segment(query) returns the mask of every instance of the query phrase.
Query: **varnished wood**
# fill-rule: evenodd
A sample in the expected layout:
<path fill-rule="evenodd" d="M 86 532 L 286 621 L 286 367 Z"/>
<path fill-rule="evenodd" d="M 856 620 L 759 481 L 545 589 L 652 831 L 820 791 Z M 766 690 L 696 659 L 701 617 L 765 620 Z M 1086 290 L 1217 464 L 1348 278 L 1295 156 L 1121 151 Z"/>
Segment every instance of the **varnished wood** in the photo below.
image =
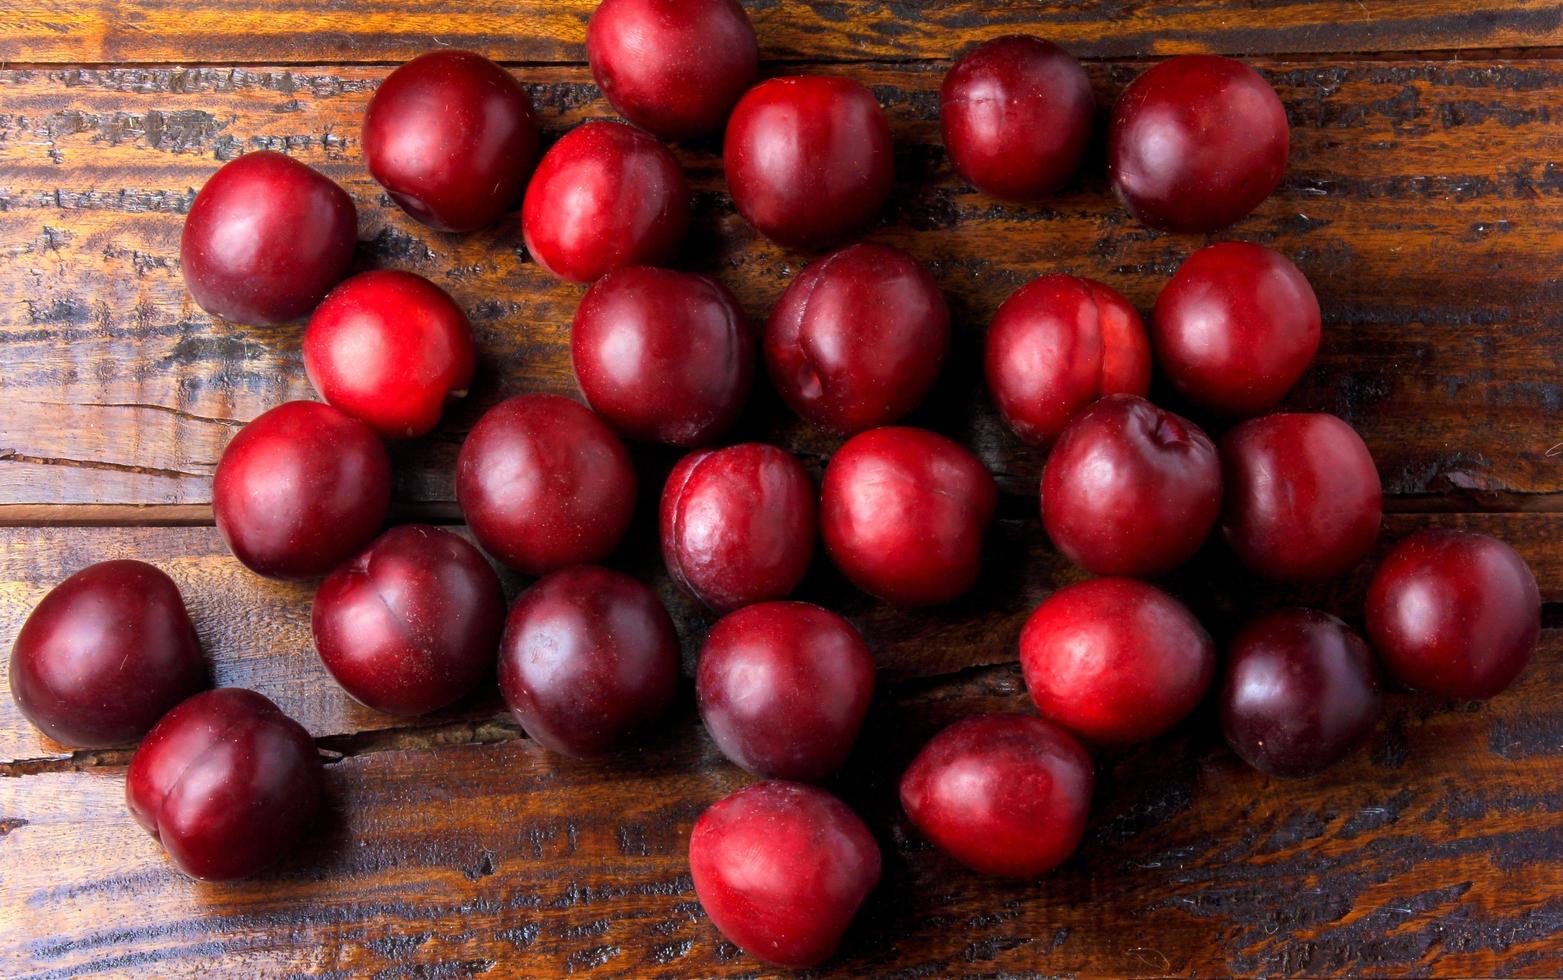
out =
<path fill-rule="evenodd" d="M 942 59 L 967 43 L 1008 33 L 1034 33 L 1064 44 L 1081 56 L 1114 57 L 1210 50 L 1232 53 L 1390 51 L 1544 46 L 1563 40 L 1563 14 L 1551 0 L 1353 0 L 1349 6 L 1333 0 L 1144 0 L 1130 4 L 1111 0 L 1006 0 L 997 4 L 978 0 L 755 0 L 748 4 L 766 58 L 795 60 Z M 473 0 L 457 5 L 434 0 L 346 0 L 281 4 L 260 0 L 216 4 L 195 0 L 13 0 L 0 18 L 0 59 L 21 62 L 111 63 L 203 60 L 217 62 L 399 61 L 440 46 L 468 47 L 508 62 L 584 61 L 584 32 L 596 0 Z"/>
<path fill-rule="evenodd" d="M 1263 778 L 1214 742 L 1210 718 L 1196 718 L 1179 735 L 1099 760 L 1100 788 L 1086 842 L 1074 859 L 1041 882 L 1001 883 L 963 871 L 919 841 L 895 805 L 895 774 L 933 729 L 976 711 L 1019 709 L 1025 698 L 1013 666 L 981 671 L 955 684 L 882 695 L 852 767 L 832 785 L 869 819 L 886 857 L 884 878 L 827 976 L 945 976 L 963 973 L 1116 976 L 1367 973 L 1373 975 L 1556 975 L 1563 970 L 1563 860 L 1563 746 L 1556 714 L 1537 714 L 1535 705 L 1563 687 L 1563 634 L 1550 632 L 1538 664 L 1509 693 L 1484 704 L 1441 704 L 1405 694 L 1390 698 L 1386 721 L 1366 750 L 1319 778 L 1291 782 Z M 757 965 L 720 940 L 696 905 L 684 857 L 690 826 L 702 808 L 749 779 L 720 759 L 683 704 L 680 718 L 624 753 L 596 764 L 571 763 L 501 731 L 497 744 L 405 746 L 346 757 L 328 766 L 328 806 L 318 833 L 282 867 L 251 881 L 218 886 L 192 883 L 166 867 L 153 843 L 124 815 L 120 764 L 0 780 L 0 924 L 0 973 L 66 976 L 95 973 L 367 976 L 382 971 L 421 976 L 755 976 Z"/>
<path fill-rule="evenodd" d="M 449 501 L 455 449 L 479 412 L 504 395 L 531 390 L 573 392 L 566 337 L 580 288 L 556 282 L 527 258 L 516 221 L 468 237 L 432 234 L 394 209 L 361 168 L 356 125 L 381 68 L 269 68 L 0 71 L 0 251 L 12 264 L 10 297 L 0 305 L 0 368 L 8 399 L 0 420 L 0 501 L 11 503 L 197 503 L 209 499 L 210 470 L 235 427 L 270 406 L 311 393 L 299 360 L 300 327 L 257 328 L 214 322 L 190 302 L 177 272 L 177 245 L 183 210 L 218 163 L 250 148 L 281 147 L 338 178 L 360 204 L 363 264 L 411 268 L 446 286 L 472 315 L 484 355 L 475 391 L 438 432 L 399 453 L 399 496 L 412 501 Z M 1295 258 L 1317 287 L 1328 326 L 1322 355 L 1289 404 L 1340 413 L 1364 432 L 1392 494 L 1537 494 L 1563 490 L 1563 434 L 1556 422 L 1563 398 L 1556 353 L 1563 341 L 1561 281 L 1545 272 L 1563 232 L 1563 183 L 1558 174 L 1563 73 L 1556 62 L 1308 64 L 1259 61 L 1286 101 L 1293 124 L 1293 157 L 1284 188 L 1227 235 L 1270 243 Z M 971 442 L 1012 493 L 1031 493 L 1041 460 L 1002 429 L 977 378 L 981 334 L 996 305 L 1017 285 L 1044 271 L 1069 271 L 1107 280 L 1147 311 L 1164 281 L 1200 239 L 1152 233 L 1126 218 L 1094 166 L 1078 188 L 1034 209 L 999 206 L 953 177 L 937 136 L 936 66 L 842 68 L 873 86 L 891 114 L 898 143 L 898 190 L 874 239 L 901 245 L 930 263 L 952 300 L 959 337 L 940 392 L 915 418 Z M 685 262 L 728 281 L 757 323 L 805 258 L 764 243 L 731 211 L 713 147 L 682 148 L 700 206 Z M 553 134 L 607 109 L 580 68 L 523 69 Z M 835 446 L 761 394 L 740 436 L 774 440 L 819 460 Z M 1091 72 L 1104 106 L 1141 65 L 1094 65 Z"/>

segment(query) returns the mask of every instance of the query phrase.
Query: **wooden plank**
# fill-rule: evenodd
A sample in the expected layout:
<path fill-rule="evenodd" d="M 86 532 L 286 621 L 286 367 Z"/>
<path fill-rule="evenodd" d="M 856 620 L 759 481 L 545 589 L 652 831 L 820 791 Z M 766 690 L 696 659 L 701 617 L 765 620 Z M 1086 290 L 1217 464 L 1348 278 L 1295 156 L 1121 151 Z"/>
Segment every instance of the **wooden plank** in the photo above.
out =
<path fill-rule="evenodd" d="M 492 684 L 445 711 L 412 722 L 364 709 L 338 688 L 316 658 L 309 630 L 310 586 L 271 582 L 248 573 L 228 553 L 213 527 L 0 528 L 0 651 L 8 651 L 27 614 L 48 590 L 69 574 L 96 561 L 131 557 L 156 563 L 179 583 L 219 685 L 250 687 L 268 695 L 318 737 L 336 740 L 389 729 L 504 722 L 505 711 Z M 875 652 L 884 684 L 942 676 L 975 667 L 1014 661 L 1018 635 L 1028 613 L 1053 589 L 1085 576 L 1050 549 L 1035 518 L 1004 518 L 990 536 L 982 579 L 970 595 L 948 606 L 930 610 L 899 610 L 857 592 L 820 558 L 797 595 L 840 611 L 862 630 Z M 1167 583 L 1190 601 L 1219 638 L 1250 610 L 1289 601 L 1316 604 L 1358 620 L 1371 561 L 1341 583 L 1325 587 L 1276 589 L 1257 587 L 1236 569 L 1217 545 Z M 1466 527 L 1491 533 L 1511 542 L 1530 563 L 1548 600 L 1563 600 L 1563 514 L 1390 515 L 1381 548 L 1420 526 Z M 652 583 L 670 610 L 684 644 L 685 673 L 690 675 L 712 616 L 671 582 L 661 564 L 650 514 L 645 514 L 614 563 Z M 22 716 L 11 699 L 7 672 L 0 667 L 0 766 L 68 758 L 69 750 L 41 736 Z M 505 579 L 511 595 L 524 583 L 508 574 Z"/>
<path fill-rule="evenodd" d="M 0 369 L 9 398 L 0 422 L 0 504 L 206 502 L 211 468 L 237 424 L 286 399 L 310 395 L 298 354 L 301 327 L 256 328 L 215 323 L 190 302 L 176 270 L 182 211 L 219 161 L 256 147 L 283 147 L 342 181 L 361 207 L 362 264 L 410 268 L 441 282 L 471 313 L 484 361 L 474 393 L 437 433 L 399 452 L 400 498 L 446 502 L 458 442 L 482 409 L 519 390 L 573 391 L 566 336 L 580 288 L 555 282 L 527 258 L 515 221 L 470 237 L 433 234 L 393 209 L 360 166 L 356 126 L 379 68 L 293 68 L 0 71 L 0 253 L 12 268 L 12 292 L 0 300 Z M 1551 274 L 1563 225 L 1563 171 L 1558 170 L 1563 72 L 1554 62 L 1261 64 L 1288 104 L 1295 148 L 1284 188 L 1229 234 L 1269 243 L 1293 256 L 1316 284 L 1328 323 L 1323 354 L 1290 403 L 1340 413 L 1363 430 L 1392 493 L 1546 494 L 1563 488 L 1562 382 L 1555 366 L 1563 331 L 1563 281 Z M 1030 493 L 1040 459 L 1003 431 L 978 381 L 981 332 L 1000 300 L 1036 273 L 1065 270 L 1105 279 L 1147 310 L 1161 284 L 1198 240 L 1150 233 L 1125 217 L 1094 167 L 1079 187 L 1036 209 L 999 206 L 955 180 L 937 137 L 937 71 L 857 65 L 843 70 L 873 85 L 894 121 L 901 184 L 874 239 L 903 246 L 931 264 L 951 298 L 959 331 L 944 383 L 918 420 L 971 442 L 1012 492 Z M 723 276 L 758 322 L 804 258 L 763 243 L 732 211 L 710 147 L 680 150 L 701 205 L 685 264 Z M 606 109 L 581 68 L 524 69 L 547 128 L 555 133 Z M 762 392 L 738 436 L 775 440 L 818 459 L 834 447 Z M 1141 66 L 1115 63 L 1091 67 L 1103 105 Z"/>
<path fill-rule="evenodd" d="M 1367 52 L 1545 46 L 1563 44 L 1563 15 L 1551 0 L 1418 0 L 1355 0 L 1349 10 L 1334 0 L 1150 0 L 1133 4 L 1055 0 L 889 0 L 845 5 L 834 0 L 757 0 L 748 4 L 766 58 L 787 60 L 942 59 L 969 43 L 1009 33 L 1033 33 L 1055 40 L 1083 57 L 1118 57 L 1205 51 L 1237 53 Z M 466 47 L 505 61 L 541 62 L 584 61 L 584 28 L 597 0 L 476 0 L 455 6 L 435 0 L 343 0 L 329 4 L 240 0 L 218 6 L 191 0 L 14 0 L 0 19 L 0 62 L 109 63 L 204 61 L 267 63 L 401 61 L 434 47 Z"/>
<path fill-rule="evenodd" d="M 925 738 L 943 724 L 981 711 L 1020 709 L 1024 696 L 1012 665 L 878 701 L 864 743 L 834 787 L 865 816 L 885 852 L 884 879 L 825 976 L 943 976 L 961 972 L 1104 976 L 1271 974 L 1554 975 L 1563 970 L 1563 716 L 1547 708 L 1563 685 L 1563 634 L 1551 630 L 1540 658 L 1513 690 L 1486 704 L 1441 704 L 1397 693 L 1368 749 L 1313 780 L 1272 781 L 1244 767 L 1221 745 L 1208 716 L 1155 743 L 1100 758 L 1100 786 L 1088 836 L 1077 856 L 1039 883 L 994 881 L 968 874 L 918 840 L 895 804 L 896 776 Z M 551 756 L 525 740 L 356 754 L 329 765 L 327 812 L 299 854 L 251 882 L 204 886 L 178 877 L 124 811 L 119 764 L 0 780 L 0 973 L 60 977 L 103 972 L 161 975 L 512 975 L 755 976 L 757 964 L 720 940 L 696 904 L 685 863 L 688 831 L 702 808 L 749 779 L 719 758 L 684 703 L 679 718 L 614 758 L 588 765 Z"/>

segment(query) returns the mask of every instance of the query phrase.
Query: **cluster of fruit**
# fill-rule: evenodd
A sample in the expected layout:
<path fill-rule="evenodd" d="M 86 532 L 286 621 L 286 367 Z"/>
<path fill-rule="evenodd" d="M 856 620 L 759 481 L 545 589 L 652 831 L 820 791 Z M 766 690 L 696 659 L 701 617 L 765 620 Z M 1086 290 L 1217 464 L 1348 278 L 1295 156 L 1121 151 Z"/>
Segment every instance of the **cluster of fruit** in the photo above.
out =
<path fill-rule="evenodd" d="M 736 210 L 769 239 L 809 250 L 839 245 L 870 225 L 892 188 L 891 130 L 872 92 L 850 79 L 806 74 L 758 83 L 756 35 L 735 0 L 605 0 L 590 22 L 587 51 L 602 92 L 631 123 L 586 122 L 542 155 L 527 92 L 506 71 L 472 52 L 437 51 L 394 70 L 368 104 L 362 145 L 370 173 L 410 216 L 438 230 L 467 231 L 497 222 L 519 202 L 528 253 L 556 276 L 586 284 L 570 342 L 575 374 L 589 408 L 558 396 L 520 395 L 487 411 L 462 445 L 456 476 L 457 500 L 478 543 L 499 562 L 538 579 L 507 612 L 498 578 L 479 550 L 452 532 L 415 524 L 385 531 L 392 469 L 381 439 L 424 435 L 474 375 L 474 342 L 463 311 L 434 283 L 401 271 L 348 274 L 357 232 L 353 201 L 325 176 L 278 153 L 250 153 L 223 166 L 197 195 L 183 231 L 182 270 L 194 299 L 214 315 L 253 324 L 311 316 L 303 343 L 306 372 L 325 402 L 289 402 L 254 419 L 226 447 L 213 480 L 214 519 L 236 558 L 261 575 L 322 581 L 311 620 L 321 660 L 350 695 L 376 710 L 413 715 L 444 707 L 493 675 L 528 736 L 555 752 L 594 756 L 669 706 L 679 680 L 679 638 L 655 594 L 632 577 L 593 565 L 615 551 L 633 516 L 637 477 L 621 437 L 696 449 L 674 467 L 661 494 L 661 541 L 670 576 L 722 617 L 704 640 L 695 677 L 700 713 L 714 741 L 733 762 L 768 778 L 712 806 L 695 825 L 688 854 L 697 895 L 721 932 L 761 960 L 798 967 L 826 959 L 880 874 L 879 847 L 852 810 L 814 785 L 846 760 L 873 696 L 874 656 L 853 626 L 832 611 L 786 599 L 812 564 L 816 538 L 852 584 L 892 604 L 942 604 L 974 586 L 998 494 L 992 475 L 970 450 L 932 431 L 892 425 L 924 399 L 949 347 L 950 313 L 931 274 L 909 255 L 884 245 L 852 244 L 807 265 L 782 294 L 758 343 L 730 293 L 712 278 L 666 269 L 688 229 L 688 190 L 678 161 L 659 140 L 725 132 L 723 163 Z M 1040 514 L 1055 547 L 1097 578 L 1055 592 L 1029 618 L 1019 642 L 1025 683 L 1041 715 L 968 718 L 935 737 L 904 773 L 900 795 L 910 822 L 941 848 L 983 873 L 1038 876 L 1075 851 L 1087 820 L 1094 775 L 1086 747 L 1152 739 L 1185 718 L 1217 683 L 1218 659 L 1207 631 L 1181 603 L 1146 581 L 1184 564 L 1218 527 L 1241 564 L 1273 582 L 1328 581 L 1362 562 L 1379 536 L 1382 490 L 1369 450 L 1347 423 L 1326 414 L 1269 413 L 1309 366 L 1321 340 L 1320 308 L 1307 278 L 1280 253 L 1228 241 L 1194 251 L 1159 295 L 1149 331 L 1123 296 L 1094 280 L 1051 274 L 1022 287 L 1001 306 L 986 336 L 986 381 L 1000 412 L 1020 439 L 1047 448 Z M 228 689 L 203 693 L 205 666 L 176 586 L 152 566 L 121 560 L 81 570 L 45 597 L 18 635 L 9 676 L 21 710 L 46 733 L 73 746 L 118 745 L 147 733 L 127 774 L 129 808 L 188 874 L 221 880 L 257 872 L 300 839 L 320 797 L 321 769 L 308 734 L 258 693 Z M 1117 100 L 1108 144 L 1112 183 L 1132 214 L 1150 226 L 1183 232 L 1219 229 L 1253 210 L 1282 179 L 1289 145 L 1285 110 L 1263 77 L 1231 59 L 1176 57 L 1145 72 Z M 1403 540 L 1373 575 L 1365 620 L 1380 661 L 1401 684 L 1451 697 L 1490 697 L 1515 679 L 1537 641 L 1540 593 L 1522 559 L 1491 537 L 1443 530 Z M 1373 728 L 1379 706 L 1378 668 L 1367 644 L 1336 617 L 1289 608 L 1249 624 L 1229 650 L 1219 697 L 1226 738 L 1244 759 L 1272 775 L 1310 774 L 1344 756 Z M 1082 66 L 1054 44 L 1018 35 L 977 46 L 949 71 L 940 98 L 944 140 L 958 172 L 996 198 L 1033 201 L 1074 179 L 1090 138 L 1094 99 Z M 752 383 L 758 347 L 777 392 L 803 419 L 849 438 L 829 461 L 819 492 L 795 456 L 761 443 L 707 449 L 735 423 Z M 1146 401 L 1153 361 L 1183 399 L 1231 427 L 1217 445 L 1196 424 Z"/>

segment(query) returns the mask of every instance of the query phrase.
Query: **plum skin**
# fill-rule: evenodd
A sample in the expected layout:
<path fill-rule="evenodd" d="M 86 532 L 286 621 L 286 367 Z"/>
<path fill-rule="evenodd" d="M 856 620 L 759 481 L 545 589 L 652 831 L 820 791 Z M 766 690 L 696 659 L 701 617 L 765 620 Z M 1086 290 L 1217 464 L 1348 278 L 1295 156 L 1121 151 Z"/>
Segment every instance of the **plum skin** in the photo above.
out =
<path fill-rule="evenodd" d="M 861 904 L 878 883 L 882 864 L 878 845 L 860 818 L 841 801 L 821 789 L 797 782 L 767 781 L 736 791 L 709 807 L 694 824 L 689 846 L 690 871 L 698 900 L 720 933 L 751 956 L 771 964 L 797 970 L 820 964 L 832 955 Z"/>
<path fill-rule="evenodd" d="M 678 639 L 666 610 L 649 588 L 624 573 L 582 564 L 546 575 L 519 597 L 509 613 L 500 647 L 499 680 L 502 696 L 530 738 L 551 751 L 581 759 L 603 755 L 620 742 L 629 730 L 661 716 L 672 703 L 681 666 Z"/>
<path fill-rule="evenodd" d="M 1041 515 L 1048 535 L 1061 553 L 1094 575 L 1154 577 L 1173 570 L 1195 554 L 1217 523 L 1222 496 L 1221 464 L 1214 442 L 1195 424 L 1133 395 L 1111 395 L 1098 401 L 1071 420 L 1046 460 L 1041 489 Z"/>
<path fill-rule="evenodd" d="M 710 277 L 637 265 L 607 273 L 587 290 L 576 310 L 571 330 L 571 360 L 577 383 L 593 410 L 628 438 L 687 447 L 708 444 L 723 436 L 739 418 L 754 376 L 755 340 L 734 296 L 720 283 Z"/>
<path fill-rule="evenodd" d="M 961 720 L 940 731 L 921 751 L 902 776 L 899 793 L 903 808 L 914 826 L 935 845 L 965 865 L 981 873 L 1020 878 L 1038 877 L 1060 864 L 1076 851 L 1086 829 L 1095 778 L 1088 752 L 1067 730 L 1045 719 L 1019 714 L 992 714 Z"/>
<path fill-rule="evenodd" d="M 995 315 L 985 339 L 984 368 L 988 387 L 1004 420 L 1023 441 L 1045 449 L 1057 439 L 1071 418 L 1099 398 L 1113 394 L 1147 395 L 1151 380 L 1151 347 L 1141 317 L 1122 295 L 1097 281 L 1068 275 L 1045 275 L 1029 282 L 1006 299 Z"/>
<path fill-rule="evenodd" d="M 357 211 L 349 195 L 323 174 L 274 150 L 244 154 L 221 167 L 196 195 L 184 222 L 180 244 L 180 264 L 184 282 L 198 305 L 211 314 L 235 322 L 268 325 L 292 321 L 308 313 L 349 271 L 356 245 Z"/>
<path fill-rule="evenodd" d="M 1026 687 L 1041 714 L 1095 745 L 1122 745 L 1148 740 L 1165 732 L 1189 715 L 1203 699 L 1216 675 L 1216 653 L 1208 633 L 1183 604 L 1156 587 L 1130 578 L 1096 578 L 1062 588 L 1041 603 L 1026 622 L 1020 638 L 1020 659 Z"/>
<path fill-rule="evenodd" d="M 587 29 L 587 57 L 595 81 L 612 106 L 634 124 L 666 139 L 689 139 L 720 131 L 733 107 L 758 74 L 759 51 L 755 30 L 738 0 L 603 0 L 592 14 Z"/>
<path fill-rule="evenodd" d="M 353 698 L 373 709 L 397 715 L 419 715 L 442 708 L 470 692 L 493 673 L 505 614 L 504 594 L 497 574 L 475 547 L 454 533 L 426 525 L 402 525 L 384 533 L 362 552 L 324 579 L 314 597 L 311 621 L 315 646 L 327 670 Z"/>
<path fill-rule="evenodd" d="M 1450 529 L 1419 531 L 1399 542 L 1381 561 L 1370 583 L 1366 606 L 1367 631 L 1389 673 L 1404 686 L 1446 697 L 1480 699 L 1491 698 L 1509 687 L 1524 669 L 1535 649 L 1541 628 L 1541 596 L 1534 574 L 1512 547 L 1492 536 Z"/>
<path fill-rule="evenodd" d="M 11 693 L 23 715 L 49 738 L 74 748 L 104 748 L 134 741 L 151 728 L 168 710 L 207 685 L 207 668 L 192 624 L 176 583 L 158 568 L 139 561 L 122 559 L 97 563 L 75 573 L 50 590 L 26 618 L 13 645 L 8 676 Z"/>
<path fill-rule="evenodd" d="M 789 284 L 768 318 L 763 347 L 773 386 L 797 415 L 823 428 L 849 435 L 899 420 L 919 404 L 936 381 L 950 342 L 950 316 L 947 304 L 931 273 L 911 255 L 890 246 L 865 243 L 842 248 L 808 265 Z"/>
<path fill-rule="evenodd" d="M 1285 173 L 1289 148 L 1289 127 L 1285 109 L 1273 88 L 1256 71 L 1236 60 L 1210 55 L 1185 55 L 1160 62 L 1132 81 L 1116 102 L 1111 115 L 1108 146 L 1108 170 L 1116 193 L 1136 220 L 1162 231 L 1205 232 L 1228 226 L 1250 213 L 1274 191 Z"/>
<path fill-rule="evenodd" d="M 1228 545 L 1247 568 L 1276 582 L 1323 582 L 1347 573 L 1374 548 L 1382 518 L 1382 486 L 1373 458 L 1359 435 L 1347 423 L 1331 415 L 1316 413 L 1280 413 L 1249 420 L 1228 431 L 1220 441 L 1224 494 L 1221 528 Z"/>
<path fill-rule="evenodd" d="M 980 44 L 964 54 L 946 74 L 940 90 L 940 118 L 943 142 L 958 173 L 980 190 L 1002 200 L 1029 202 L 1063 189 L 1076 176 L 1090 141 L 1095 105 L 1090 82 L 1081 64 L 1056 44 L 1027 35 L 1008 35 Z"/>
<path fill-rule="evenodd" d="M 391 474 L 389 456 L 371 427 L 323 403 L 296 400 L 271 409 L 244 426 L 225 448 L 214 473 L 212 493 L 215 523 L 232 552 L 246 567 L 265 577 L 304 580 L 325 574 L 366 545 L 383 526 L 389 507 Z"/>
<path fill-rule="evenodd" d="M 743 605 L 786 597 L 800 584 L 808 570 L 815 551 L 818 503 L 814 485 L 801 463 L 787 451 L 766 444 L 751 443 L 689 454 L 670 472 L 658 510 L 662 552 L 670 576 L 714 611 L 728 612 Z"/>
<path fill-rule="evenodd" d="M 468 232 L 493 224 L 518 204 L 539 155 L 539 133 L 528 93 L 507 70 L 472 51 L 438 50 L 419 56 L 393 70 L 378 87 L 365 113 L 362 131 L 364 158 L 371 174 L 400 208 L 420 222 L 441 232 Z"/>
<path fill-rule="evenodd" d="M 826 550 L 837 567 L 861 590 L 893 603 L 912 606 L 941 604 L 962 595 L 975 584 L 981 565 L 983 539 L 997 507 L 997 488 L 991 474 L 973 453 L 951 440 L 926 430 L 907 427 L 880 427 L 854 436 L 830 459 L 822 484 L 820 522 Z"/>
<path fill-rule="evenodd" d="M 600 561 L 616 549 L 633 519 L 637 480 L 626 448 L 610 428 L 589 409 L 561 396 L 534 394 L 514 397 L 487 411 L 463 442 L 457 461 L 456 494 L 461 511 L 480 545 L 506 565 L 530 575 L 540 575 L 572 565 Z"/>
<path fill-rule="evenodd" d="M 221 688 L 196 695 L 173 709 L 152 729 L 133 756 L 126 777 L 126 802 L 135 820 L 161 843 L 173 864 L 192 878 L 220 881 L 249 877 L 280 860 L 297 846 L 314 820 L 323 791 L 323 766 L 308 732 L 263 695 L 239 688 Z"/>
<path fill-rule="evenodd" d="M 730 193 L 737 211 L 765 237 L 791 248 L 816 249 L 833 247 L 867 228 L 888 198 L 893 182 L 893 150 L 888 120 L 873 94 L 859 82 L 839 76 L 797 75 L 770 79 L 751 88 L 737 103 L 727 123 L 722 157 Z"/>
<path fill-rule="evenodd" d="M 396 270 L 375 270 L 352 277 L 334 289 L 311 316 L 303 341 L 303 359 L 310 382 L 330 405 L 370 425 L 384 438 L 403 439 L 425 435 L 438 424 L 446 400 L 466 394 L 476 369 L 476 350 L 467 316 L 443 290 L 423 277 Z"/>
<path fill-rule="evenodd" d="M 1293 777 L 1312 775 L 1342 759 L 1370 734 L 1379 715 L 1380 697 L 1372 655 L 1366 643 L 1337 618 L 1312 609 L 1290 608 L 1276 611 L 1247 624 L 1232 643 L 1220 698 L 1222 728 L 1228 744 L 1250 765 L 1272 776 Z"/>
<path fill-rule="evenodd" d="M 695 680 L 699 710 L 708 732 L 727 758 L 746 769 L 766 777 L 811 782 L 823 779 L 845 762 L 866 716 L 875 683 L 875 662 L 860 634 L 844 618 L 818 606 L 800 602 L 767 602 L 748 606 L 724 617 L 713 626 L 701 651 Z"/>

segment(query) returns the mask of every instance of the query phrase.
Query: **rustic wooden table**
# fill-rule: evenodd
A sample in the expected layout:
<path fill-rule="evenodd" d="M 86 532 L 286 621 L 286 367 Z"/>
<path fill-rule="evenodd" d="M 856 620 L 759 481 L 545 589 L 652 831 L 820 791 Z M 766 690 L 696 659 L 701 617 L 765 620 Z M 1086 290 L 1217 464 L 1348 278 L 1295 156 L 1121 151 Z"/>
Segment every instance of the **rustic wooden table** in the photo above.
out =
<path fill-rule="evenodd" d="M 1101 277 L 1144 308 L 1198 238 L 1157 235 L 1126 218 L 1094 165 L 1077 188 L 1038 208 L 1001 207 L 954 178 L 938 138 L 935 91 L 951 55 L 973 41 L 1018 30 L 1053 38 L 1085 58 L 1102 106 L 1156 56 L 1204 49 L 1244 56 L 1276 85 L 1292 119 L 1293 156 L 1283 188 L 1230 233 L 1290 254 L 1316 285 L 1327 323 L 1322 355 L 1289 403 L 1342 415 L 1365 434 L 1389 492 L 1386 540 L 1427 525 L 1474 527 L 1506 537 L 1529 559 L 1549 601 L 1563 600 L 1563 8 L 1554 0 L 874 0 L 755 0 L 749 4 L 770 70 L 843 72 L 873 86 L 895 127 L 899 187 L 873 239 L 901 245 L 931 264 L 951 298 L 959 339 L 939 393 L 916 417 L 975 446 L 1007 492 L 983 581 L 972 597 L 934 613 L 901 613 L 867 601 L 822 567 L 803 591 L 846 612 L 875 644 L 883 675 L 868 735 L 836 789 L 865 815 L 887 854 L 884 880 L 829 970 L 843 974 L 1563 974 L 1563 616 L 1551 605 L 1540 653 L 1519 684 L 1489 704 L 1394 695 L 1369 749 L 1318 779 L 1282 783 L 1246 769 L 1221 745 L 1208 712 L 1157 743 L 1103 757 L 1097 813 L 1080 854 L 1042 882 L 1007 884 L 968 875 L 913 836 L 893 799 L 898 770 L 936 727 L 972 713 L 1024 705 L 1014 648 L 1021 620 L 1047 591 L 1079 575 L 1046 547 L 1033 512 L 1040 459 L 1002 431 L 976 378 L 983 327 L 1010 289 L 1046 270 Z M 671 719 L 621 755 L 591 766 L 547 755 L 524 739 L 491 690 L 411 725 L 356 707 L 327 677 L 310 648 L 307 588 L 262 582 L 229 558 L 210 523 L 209 477 L 224 443 L 247 418 L 311 391 L 300 364 L 300 326 L 261 329 L 213 321 L 187 298 L 176 262 L 182 215 L 216 165 L 250 149 L 281 148 L 341 181 L 360 206 L 363 265 L 413 269 L 447 287 L 470 313 L 484 354 L 480 384 L 435 435 L 397 450 L 400 517 L 459 522 L 450 487 L 455 450 L 480 412 L 508 393 L 573 390 L 565 339 L 578 295 L 529 261 L 516 222 L 465 238 L 434 234 L 399 214 L 363 170 L 357 128 L 368 95 L 393 64 L 435 46 L 468 46 L 515 66 L 551 135 L 609 111 L 581 62 L 590 0 L 97 0 L 7 0 L 0 22 L 0 648 L 50 585 L 94 560 L 125 556 L 155 561 L 181 584 L 220 684 L 258 688 L 307 725 L 328 757 L 329 806 L 309 844 L 277 870 L 245 883 L 211 887 L 173 874 L 121 803 L 126 751 L 72 753 L 37 736 L 0 690 L 0 975 L 752 975 L 757 965 L 720 940 L 695 903 L 684 849 L 700 809 L 746 781 L 704 738 L 687 693 Z M 804 259 L 762 241 L 732 211 L 713 144 L 679 148 L 699 200 L 686 263 L 721 275 L 757 320 Z M 1220 637 L 1248 609 L 1299 597 L 1359 621 L 1363 578 L 1290 595 L 1255 589 L 1213 552 L 1173 581 Z M 616 561 L 653 579 L 678 618 L 689 662 L 707 621 L 662 575 L 651 536 L 641 529 Z M 834 447 L 762 396 L 743 428 L 820 463 Z M 672 457 L 643 452 L 644 512 Z"/>

